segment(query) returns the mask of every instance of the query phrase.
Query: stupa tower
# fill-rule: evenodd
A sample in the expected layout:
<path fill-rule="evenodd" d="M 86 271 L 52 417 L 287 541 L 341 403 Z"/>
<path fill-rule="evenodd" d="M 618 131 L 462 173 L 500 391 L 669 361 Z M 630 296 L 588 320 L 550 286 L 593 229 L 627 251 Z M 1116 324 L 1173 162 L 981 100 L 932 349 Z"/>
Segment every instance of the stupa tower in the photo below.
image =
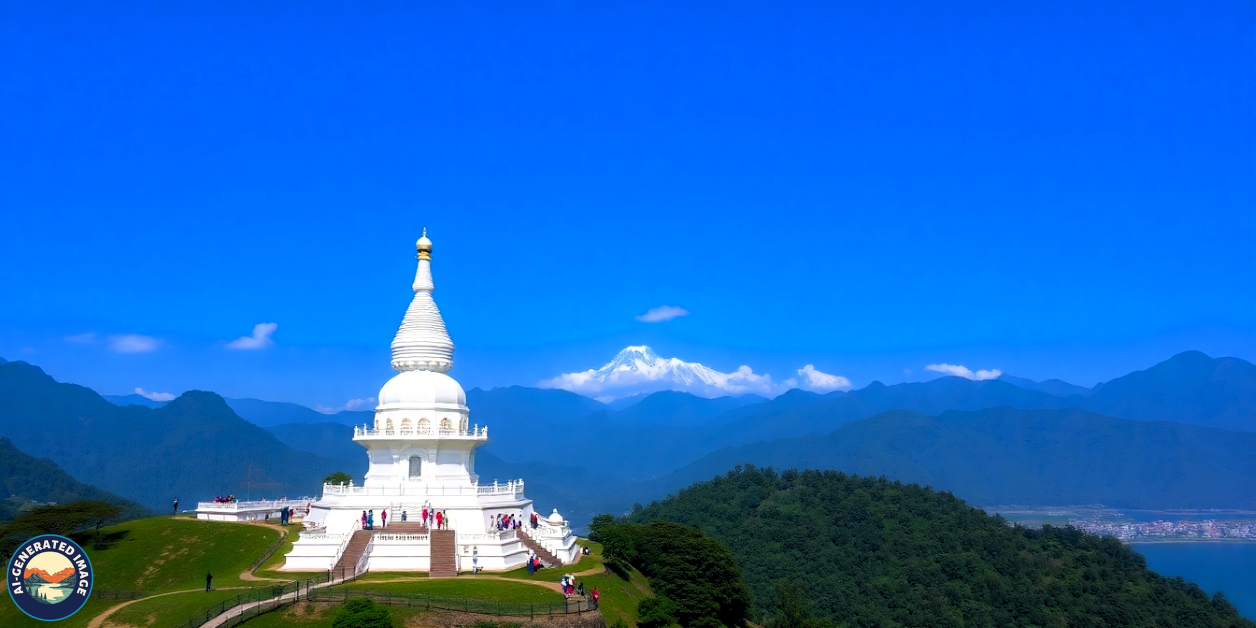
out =
<path fill-rule="evenodd" d="M 474 559 L 479 568 L 504 571 L 524 565 L 530 551 L 549 558 L 551 564 L 573 562 L 580 555 L 575 535 L 556 510 L 548 517 L 539 516 L 533 527 L 533 502 L 525 496 L 523 479 L 482 483 L 475 471 L 475 451 L 488 442 L 488 427 L 471 423 L 464 390 L 447 372 L 453 367 L 454 346 L 433 296 L 432 243 L 425 230 L 416 245 L 418 266 L 412 287 L 414 294 L 391 345 L 391 366 L 398 372 L 381 388 L 372 423 L 354 427 L 352 439 L 366 449 L 368 465 L 362 485 L 324 485 L 322 497 L 313 503 L 304 522 L 307 528 L 286 556 L 285 570 L 327 570 L 341 574 L 362 571 L 447 571 L 450 576 Z M 421 516 L 424 511 L 441 513 L 444 523 L 438 531 Z M 511 519 L 529 524 L 521 529 L 499 527 L 501 521 Z M 361 525 L 363 513 L 374 513 L 375 527 Z M 383 527 L 383 511 L 389 512 L 389 526 Z"/>
<path fill-rule="evenodd" d="M 354 440 L 368 449 L 370 465 L 363 484 L 367 487 L 431 488 L 440 487 L 455 489 L 479 481 L 474 469 L 474 450 L 487 442 L 488 428 L 470 425 L 464 390 L 447 372 L 452 368 L 454 346 L 433 296 L 432 244 L 425 231 L 416 244 L 418 267 L 413 285 L 414 297 L 392 342 L 392 368 L 399 372 L 381 388 L 373 425 L 355 429 Z"/>

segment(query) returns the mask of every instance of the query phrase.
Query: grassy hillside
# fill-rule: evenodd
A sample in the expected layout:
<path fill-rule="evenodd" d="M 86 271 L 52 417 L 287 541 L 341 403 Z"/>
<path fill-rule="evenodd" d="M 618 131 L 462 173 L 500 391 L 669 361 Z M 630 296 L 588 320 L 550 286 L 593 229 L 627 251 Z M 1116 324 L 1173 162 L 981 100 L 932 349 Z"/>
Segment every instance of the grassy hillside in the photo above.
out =
<path fill-rule="evenodd" d="M 155 593 L 187 592 L 141 600 L 129 605 L 112 619 L 124 625 L 150 626 L 177 625 L 199 610 L 222 599 L 234 597 L 245 588 L 263 583 L 243 581 L 239 576 L 279 538 L 280 534 L 274 527 L 206 522 L 185 518 L 154 517 L 131 521 L 102 529 L 100 543 L 91 544 L 94 534 L 84 534 L 80 540 L 85 546 L 96 573 L 95 590 L 140 591 Z M 122 602 L 93 599 L 74 616 L 58 624 L 72 628 L 87 626 L 89 619 Z M 23 614 L 12 604 L 0 604 L 0 626 L 40 626 L 44 624 Z M 213 573 L 216 592 L 207 594 L 203 592 L 207 570 Z"/>
<path fill-rule="evenodd" d="M 1143 557 L 1114 539 L 1093 536 L 1068 528 L 1023 529 L 968 506 L 948 493 L 885 480 L 814 471 L 777 473 L 749 468 L 696 485 L 629 515 L 632 522 L 669 521 L 695 526 L 729 546 L 742 568 L 760 618 L 767 619 L 775 612 L 775 589 L 782 579 L 799 583 L 813 612 L 846 626 L 1175 626 L 1256 627 L 1220 597 L 1211 599 L 1195 585 L 1149 572 Z"/>

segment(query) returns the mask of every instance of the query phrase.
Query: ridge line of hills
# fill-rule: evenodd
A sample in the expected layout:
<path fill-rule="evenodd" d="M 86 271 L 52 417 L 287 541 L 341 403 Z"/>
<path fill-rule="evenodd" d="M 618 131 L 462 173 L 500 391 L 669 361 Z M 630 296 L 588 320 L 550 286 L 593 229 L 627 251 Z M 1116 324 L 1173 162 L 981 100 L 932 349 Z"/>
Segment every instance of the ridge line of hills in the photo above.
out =
<path fill-rule="evenodd" d="M 653 393 L 617 409 L 567 391 L 516 387 L 467 392 L 475 421 L 492 426 L 491 441 L 482 451 L 477 469 L 484 478 L 525 478 L 540 507 L 563 506 L 577 523 L 599 511 L 622 511 L 635 501 L 651 501 L 696 479 L 707 479 L 743 463 L 830 468 L 929 484 L 975 503 L 1104 503 L 1148 507 L 1233 507 L 1250 502 L 1252 466 L 1242 458 L 1256 436 L 1256 367 L 1243 360 L 1186 352 L 1147 369 L 1065 397 L 1028 386 L 1076 392 L 1063 382 L 972 381 L 955 377 L 888 386 L 875 382 L 862 389 L 821 395 L 796 389 L 770 400 L 750 396 L 707 399 L 679 392 Z M 0 433 L 30 455 L 49 458 L 74 476 L 161 512 L 176 495 L 186 504 L 220 494 L 288 496 L 316 494 L 322 477 L 338 469 L 360 478 L 366 467 L 364 451 L 352 441 L 349 425 L 371 421 L 370 411 L 324 415 L 302 406 L 249 399 L 225 399 L 211 392 L 191 391 L 157 408 L 114 404 L 87 388 L 58 382 L 26 362 L 0 362 Z M 537 421 L 560 426 L 573 445 L 557 457 L 535 443 Z M 615 442 L 614 456 L 597 444 Z"/>

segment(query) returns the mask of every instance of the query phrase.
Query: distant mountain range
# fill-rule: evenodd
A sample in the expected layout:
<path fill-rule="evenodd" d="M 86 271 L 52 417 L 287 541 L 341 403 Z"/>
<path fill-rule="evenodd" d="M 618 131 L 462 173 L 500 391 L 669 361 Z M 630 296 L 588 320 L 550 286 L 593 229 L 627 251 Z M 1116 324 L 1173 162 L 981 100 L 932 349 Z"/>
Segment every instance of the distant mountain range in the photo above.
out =
<path fill-rule="evenodd" d="M 373 411 L 343 411 L 333 414 L 325 414 L 295 403 L 266 401 L 249 398 L 236 399 L 224 398 L 228 406 L 240 416 L 260 427 L 294 423 L 317 423 L 330 421 L 348 425 L 359 425 L 370 422 L 373 416 Z M 118 406 L 137 405 L 152 408 L 162 408 L 171 401 L 156 401 L 137 394 L 127 395 L 102 395 L 104 399 Z"/>
<path fill-rule="evenodd" d="M 13 519 L 23 506 L 31 502 L 64 504 L 80 500 L 93 500 L 109 502 L 122 508 L 130 517 L 145 514 L 146 509 L 136 503 L 95 487 L 76 480 L 50 460 L 32 457 L 19 450 L 8 437 L 0 437 L 0 521 Z"/>
<path fill-rule="evenodd" d="M 1073 409 L 1027 410 L 1003 406 L 968 412 L 948 411 L 933 417 L 899 409 L 845 424 L 831 433 L 756 443 L 714 452 L 658 481 L 656 492 L 667 493 L 715 476 L 741 464 L 787 468 L 835 469 L 860 475 L 881 476 L 949 491 L 974 504 L 1040 506 L 1098 504 L 1121 508 L 1213 508 L 1225 503 L 1231 508 L 1256 509 L 1256 433 L 1229 431 L 1179 423 L 1117 419 Z"/>
<path fill-rule="evenodd" d="M 8 436 L 19 449 L 34 456 L 49 458 L 75 478 L 88 479 L 95 486 L 162 512 L 176 496 L 185 504 L 223 494 L 269 496 L 315 494 L 321 488 L 321 479 L 341 465 L 334 460 L 290 449 L 265 430 L 238 417 L 218 394 L 191 390 L 163 407 L 115 406 L 85 387 L 56 382 L 39 368 L 21 361 L 0 364 L 0 435 Z"/>
<path fill-rule="evenodd" d="M 1010 376 L 982 381 L 953 377 L 887 386 L 876 382 L 858 390 L 820 394 L 795 389 L 770 400 L 754 396 L 708 398 L 668 390 L 608 404 L 563 390 L 515 387 L 467 391 L 472 423 L 490 426 L 490 441 L 478 457 L 478 470 L 486 480 L 524 477 L 539 506 L 560 505 L 577 513 L 622 509 L 743 463 L 831 468 L 926 483 L 979 504 L 1009 503 L 1051 505 L 1098 503 L 1128 507 L 1252 507 L 1254 472 L 1244 457 L 1256 435 L 1256 367 L 1243 360 L 1188 352 L 1088 390 L 1059 381 L 1035 382 Z M 346 426 L 372 422 L 370 411 L 325 415 L 297 405 L 190 392 L 160 408 L 113 406 L 85 387 L 56 383 L 31 364 L 0 363 L 0 432 L 33 455 L 50 457 L 77 478 L 90 477 L 97 486 L 159 509 L 177 493 L 189 501 L 229 492 L 244 494 L 251 477 L 259 495 L 295 494 L 316 492 L 319 478 L 336 469 L 361 479 L 367 460 Z M 55 430 L 28 430 L 29 425 L 53 425 Z"/>

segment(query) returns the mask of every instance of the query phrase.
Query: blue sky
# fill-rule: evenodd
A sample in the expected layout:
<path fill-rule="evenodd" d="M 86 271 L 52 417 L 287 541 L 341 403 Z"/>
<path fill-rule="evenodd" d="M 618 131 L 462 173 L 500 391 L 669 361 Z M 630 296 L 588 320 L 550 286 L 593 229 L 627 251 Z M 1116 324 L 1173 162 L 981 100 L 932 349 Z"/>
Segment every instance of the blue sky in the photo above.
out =
<path fill-rule="evenodd" d="M 326 3 L 0 3 L 0 196 L 0 356 L 39 363 L 56 377 L 112 393 L 195 389 L 329 406 L 374 394 L 389 375 L 387 346 L 408 302 L 415 240 L 425 225 L 435 242 L 436 296 L 458 347 L 455 374 L 467 387 L 522 384 L 599 366 L 627 344 L 639 344 L 728 372 L 744 364 L 783 381 L 806 363 L 861 385 L 926 378 L 925 364 L 942 362 L 1091 385 L 1190 349 L 1253 359 L 1256 342 L 1256 13 L 1253 3 L 892 3 L 837 6 L 833 3 L 471 3 L 450 7 L 330 2 Z M 256 350 L 230 350 L 226 344 L 272 321 L 274 342 Z M 660 304 L 684 307 L 691 315 L 653 324 L 633 319 Z M 160 339 L 124 354 L 113 338 L 130 334 Z"/>

